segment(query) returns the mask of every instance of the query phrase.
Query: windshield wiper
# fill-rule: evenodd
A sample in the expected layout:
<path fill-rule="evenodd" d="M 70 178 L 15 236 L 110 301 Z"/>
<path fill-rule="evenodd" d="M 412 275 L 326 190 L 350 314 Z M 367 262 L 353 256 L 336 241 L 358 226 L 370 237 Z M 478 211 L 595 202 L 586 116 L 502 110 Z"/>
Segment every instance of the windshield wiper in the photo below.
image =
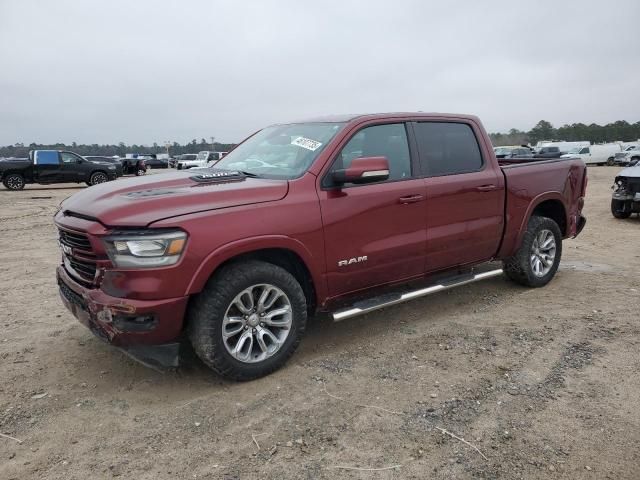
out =
<path fill-rule="evenodd" d="M 245 171 L 241 170 L 235 170 L 238 172 L 248 177 L 255 178 L 260 178 L 260 175 L 255 173 Z"/>

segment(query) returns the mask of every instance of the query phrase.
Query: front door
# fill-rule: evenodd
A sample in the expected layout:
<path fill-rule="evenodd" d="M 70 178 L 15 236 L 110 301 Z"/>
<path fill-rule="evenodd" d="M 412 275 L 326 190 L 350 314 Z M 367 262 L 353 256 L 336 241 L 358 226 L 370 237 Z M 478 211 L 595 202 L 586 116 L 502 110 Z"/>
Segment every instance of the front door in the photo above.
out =
<path fill-rule="evenodd" d="M 329 173 L 325 177 L 319 195 L 324 229 L 328 284 L 331 297 L 358 290 L 423 275 L 426 241 L 425 218 L 425 206 L 426 192 L 424 180 L 417 177 L 408 146 L 406 127 L 404 123 L 367 126 L 353 135 L 334 160 Z M 347 184 L 339 188 L 332 188 L 330 184 L 330 171 L 348 167 L 355 157 L 385 156 L 389 162 L 390 176 L 388 180 L 364 185 Z"/>
<path fill-rule="evenodd" d="M 87 177 L 89 169 L 86 160 L 75 154 L 70 152 L 61 152 L 60 154 L 62 165 L 62 181 L 67 182 L 85 182 L 89 180 Z"/>
<path fill-rule="evenodd" d="M 483 153 L 476 137 L 480 134 L 471 123 L 449 122 L 417 122 L 413 124 L 422 170 L 425 176 L 427 196 L 427 246 L 426 271 L 431 272 L 461 265 L 483 262 L 490 259 L 496 254 L 502 237 L 503 227 L 505 182 L 501 171 L 488 161 L 489 152 L 486 148 Z"/>

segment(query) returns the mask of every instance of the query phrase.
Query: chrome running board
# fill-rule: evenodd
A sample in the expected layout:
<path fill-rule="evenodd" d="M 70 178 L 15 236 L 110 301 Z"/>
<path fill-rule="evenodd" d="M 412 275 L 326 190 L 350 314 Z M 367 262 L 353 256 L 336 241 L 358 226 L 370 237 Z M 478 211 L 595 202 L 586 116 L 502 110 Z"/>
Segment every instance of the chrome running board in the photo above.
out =
<path fill-rule="evenodd" d="M 390 306 L 442 291 L 501 275 L 504 271 L 501 269 L 496 269 L 477 274 L 461 275 L 453 277 L 447 280 L 435 285 L 401 294 L 388 294 L 358 302 L 349 308 L 337 311 L 332 314 L 334 322 L 340 321 Z"/>

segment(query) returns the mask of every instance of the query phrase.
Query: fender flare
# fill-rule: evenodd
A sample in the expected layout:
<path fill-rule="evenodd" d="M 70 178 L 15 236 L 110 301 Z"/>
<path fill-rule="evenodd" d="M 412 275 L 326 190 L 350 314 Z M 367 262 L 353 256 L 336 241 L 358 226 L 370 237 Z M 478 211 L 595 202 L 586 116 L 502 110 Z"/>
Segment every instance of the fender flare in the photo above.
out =
<path fill-rule="evenodd" d="M 535 209 L 542 203 L 548 200 L 558 200 L 562 205 L 565 212 L 565 221 L 568 230 L 570 224 L 569 221 L 569 212 L 561 192 L 555 191 L 551 192 L 545 192 L 532 199 L 523 217 L 522 223 L 519 227 L 518 236 L 515 245 L 515 249 L 520 248 L 528 223 Z M 563 235 L 568 234 L 565 231 Z"/>
<path fill-rule="evenodd" d="M 210 253 L 200 264 L 188 286 L 185 295 L 190 295 L 198 293 L 202 290 L 207 281 L 220 265 L 229 260 L 240 255 L 267 249 L 282 249 L 291 251 L 301 258 L 311 276 L 316 291 L 316 301 L 326 297 L 327 290 L 326 281 L 316 265 L 317 261 L 303 243 L 290 237 L 281 235 L 266 235 L 264 236 L 252 237 L 234 241 L 220 246 Z"/>

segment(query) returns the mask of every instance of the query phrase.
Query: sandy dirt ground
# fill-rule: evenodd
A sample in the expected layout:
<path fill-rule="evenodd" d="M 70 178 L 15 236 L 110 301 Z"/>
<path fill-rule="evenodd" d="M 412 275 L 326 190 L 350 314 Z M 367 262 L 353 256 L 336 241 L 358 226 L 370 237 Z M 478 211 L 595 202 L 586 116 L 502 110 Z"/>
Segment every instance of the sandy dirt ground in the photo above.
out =
<path fill-rule="evenodd" d="M 85 187 L 27 187 L 23 192 L 0 192 L 0 432 L 22 442 L 0 435 L 0 479 L 161 479 L 472 478 L 493 479 L 534 478 L 640 479 L 640 240 L 640 219 L 615 220 L 609 212 L 610 187 L 617 167 L 591 167 L 586 207 L 587 225 L 580 238 L 564 242 L 563 262 L 555 279 L 544 289 L 528 290 L 499 278 L 453 290 L 336 324 L 324 316 L 313 320 L 298 352 L 281 371 L 248 384 L 223 381 L 194 359 L 177 371 L 160 373 L 140 365 L 96 339 L 65 310 L 58 296 L 54 273 L 60 258 L 52 216 L 61 200 Z"/>

